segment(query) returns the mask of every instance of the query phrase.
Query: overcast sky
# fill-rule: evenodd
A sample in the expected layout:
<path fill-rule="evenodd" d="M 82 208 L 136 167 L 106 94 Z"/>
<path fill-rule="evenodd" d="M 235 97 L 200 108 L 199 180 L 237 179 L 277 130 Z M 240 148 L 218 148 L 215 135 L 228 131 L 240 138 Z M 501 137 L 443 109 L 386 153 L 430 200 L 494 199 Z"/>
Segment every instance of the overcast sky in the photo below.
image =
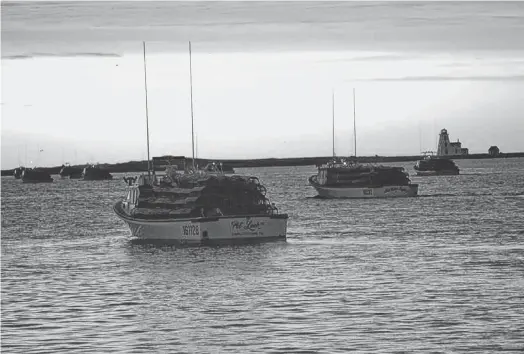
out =
<path fill-rule="evenodd" d="M 330 155 L 332 150 L 331 95 L 335 90 L 336 152 L 340 155 L 353 154 L 353 112 L 352 89 L 356 88 L 357 155 L 412 155 L 435 147 L 439 130 L 447 128 L 453 141 L 458 139 L 473 153 L 484 153 L 492 145 L 498 145 L 503 152 L 524 151 L 524 45 L 515 38 L 524 37 L 524 28 L 511 17 L 523 11 L 519 4 L 509 6 L 485 5 L 419 5 L 408 8 L 398 5 L 384 10 L 386 17 L 377 16 L 380 7 L 338 8 L 324 4 L 280 9 L 258 4 L 259 9 L 223 7 L 200 9 L 182 2 L 184 10 L 171 4 L 174 16 L 158 19 L 169 11 L 137 3 L 121 14 L 103 11 L 98 19 L 91 14 L 99 5 L 87 4 L 66 9 L 45 7 L 31 10 L 2 6 L 2 168 L 11 168 L 21 164 L 50 166 L 64 163 L 113 162 L 146 158 L 144 78 L 141 39 L 150 39 L 147 56 L 151 150 L 153 156 L 167 154 L 191 156 L 191 130 L 189 84 L 189 63 L 186 38 L 190 27 L 195 30 L 193 44 L 194 114 L 199 156 L 209 158 L 256 158 Z M 172 27 L 132 27 L 150 11 L 162 11 L 151 15 L 150 23 L 172 21 L 183 23 Z M 192 15 L 200 25 L 184 24 Z M 285 9 L 289 17 L 277 18 Z"/>

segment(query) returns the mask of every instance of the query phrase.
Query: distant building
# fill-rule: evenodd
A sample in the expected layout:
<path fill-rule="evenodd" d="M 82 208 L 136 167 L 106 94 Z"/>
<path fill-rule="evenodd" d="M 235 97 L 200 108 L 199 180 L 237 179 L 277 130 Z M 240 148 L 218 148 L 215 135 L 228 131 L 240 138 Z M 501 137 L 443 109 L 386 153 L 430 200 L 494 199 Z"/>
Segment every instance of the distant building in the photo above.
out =
<path fill-rule="evenodd" d="M 446 129 L 442 129 L 439 136 L 439 140 L 437 154 L 439 156 L 449 156 L 468 155 L 470 151 L 466 148 L 462 148 L 461 144 L 457 138 L 457 142 L 450 142 L 448 133 Z"/>
<path fill-rule="evenodd" d="M 491 156 L 498 156 L 500 153 L 500 151 L 498 147 L 496 146 L 491 146 L 488 151 L 488 154 Z"/>

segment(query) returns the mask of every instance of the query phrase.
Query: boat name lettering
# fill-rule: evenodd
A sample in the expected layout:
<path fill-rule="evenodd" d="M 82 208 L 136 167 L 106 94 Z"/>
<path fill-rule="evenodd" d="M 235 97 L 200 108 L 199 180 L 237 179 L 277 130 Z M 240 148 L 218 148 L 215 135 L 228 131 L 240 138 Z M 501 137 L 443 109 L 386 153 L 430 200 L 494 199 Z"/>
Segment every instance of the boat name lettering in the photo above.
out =
<path fill-rule="evenodd" d="M 389 187 L 384 189 L 384 193 L 388 193 L 396 191 L 406 191 L 406 189 L 402 187 Z"/>
<path fill-rule="evenodd" d="M 188 225 L 184 225 L 181 227 L 182 229 L 183 236 L 199 236 L 200 234 L 200 229 L 199 224 L 190 224 Z"/>
<path fill-rule="evenodd" d="M 373 190 L 371 189 L 364 189 L 363 192 L 364 195 L 373 195 Z"/>
<path fill-rule="evenodd" d="M 235 230 L 242 230 L 249 231 L 253 232 L 260 229 L 264 223 L 265 222 L 258 221 L 254 221 L 250 218 L 247 218 L 245 222 L 243 221 L 231 221 L 231 225 L 234 231 Z"/>
<path fill-rule="evenodd" d="M 235 220 L 230 222 L 232 235 L 239 236 L 246 235 L 263 236 L 262 226 L 266 223 L 262 221 L 256 221 L 248 217 L 245 221 L 241 221 Z"/>

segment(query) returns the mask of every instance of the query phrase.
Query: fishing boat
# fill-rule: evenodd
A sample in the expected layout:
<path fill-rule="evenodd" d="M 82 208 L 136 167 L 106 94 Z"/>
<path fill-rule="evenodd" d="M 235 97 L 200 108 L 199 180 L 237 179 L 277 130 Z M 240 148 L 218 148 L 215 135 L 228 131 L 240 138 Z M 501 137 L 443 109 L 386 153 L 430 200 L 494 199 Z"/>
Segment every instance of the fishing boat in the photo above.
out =
<path fill-rule="evenodd" d="M 48 183 L 53 182 L 53 179 L 48 172 L 43 169 L 39 168 L 25 168 L 22 173 L 21 177 L 22 183 Z"/>
<path fill-rule="evenodd" d="M 318 174 L 310 177 L 308 182 L 317 190 L 319 197 L 330 198 L 376 198 L 399 197 L 409 197 L 416 196 L 418 192 L 418 184 L 412 184 L 408 174 L 402 167 L 396 167 L 368 164 L 362 164 L 343 158 L 336 158 L 327 163 L 318 167 Z"/>
<path fill-rule="evenodd" d="M 251 241 L 259 242 L 286 239 L 288 215 L 279 213 L 275 205 L 265 196 L 266 190 L 255 176 L 228 176 L 220 173 L 210 174 L 203 171 L 181 175 L 166 177 L 161 181 L 150 175 L 140 175 L 135 183 L 130 184 L 126 198 L 115 204 L 114 211 L 119 218 L 127 224 L 133 236 L 143 240 L 185 244 L 231 243 Z M 170 178 L 170 183 L 165 181 Z"/>
<path fill-rule="evenodd" d="M 112 180 L 113 177 L 109 171 L 105 169 L 103 169 L 98 165 L 91 164 L 93 165 L 91 165 L 86 166 L 83 170 L 82 175 L 82 179 L 85 181 L 107 180 Z"/>
<path fill-rule="evenodd" d="M 401 197 L 410 197 L 418 195 L 418 184 L 412 184 L 410 180 L 409 175 L 402 167 L 396 167 L 358 163 L 356 156 L 356 145 L 355 92 L 353 89 L 354 117 L 355 155 L 353 159 L 339 158 L 335 157 L 334 130 L 334 94 L 333 97 L 333 159 L 325 164 L 319 165 L 317 174 L 309 177 L 309 183 L 317 191 L 319 196 L 325 198 L 378 198 Z"/>
<path fill-rule="evenodd" d="M 82 178 L 83 170 L 83 169 L 76 167 L 71 166 L 67 163 L 63 165 L 59 173 L 59 175 L 62 177 L 60 178 L 78 179 Z"/>
<path fill-rule="evenodd" d="M 453 175 L 459 175 L 459 169 L 453 160 L 446 158 L 442 158 L 431 155 L 429 152 L 425 152 L 422 160 L 417 161 L 414 167 L 418 176 L 430 176 Z"/>
<path fill-rule="evenodd" d="M 203 169 L 203 170 L 211 173 L 215 173 L 215 171 L 219 173 L 228 174 L 233 174 L 235 173 L 234 169 L 230 166 L 221 162 L 209 162 Z"/>
<path fill-rule="evenodd" d="M 21 166 L 19 167 L 14 169 L 13 174 L 13 175 L 15 178 L 16 179 L 21 179 L 23 171 L 25 170 L 25 167 Z"/>
<path fill-rule="evenodd" d="M 160 180 L 151 169 L 149 153 L 149 138 L 147 97 L 146 50 L 144 41 L 144 78 L 146 97 L 146 117 L 148 173 L 134 178 L 124 178 L 128 185 L 128 192 L 126 197 L 115 204 L 113 208 L 115 213 L 129 228 L 133 236 L 141 240 L 180 244 L 196 245 L 220 243 L 256 242 L 286 239 L 288 215 L 279 213 L 277 208 L 266 196 L 266 189 L 255 176 L 226 176 L 220 169 L 218 164 L 212 164 L 209 171 L 196 169 L 194 155 L 194 141 L 192 141 L 193 155 L 192 168 L 181 172 L 173 165 Z M 190 77 L 191 75 L 191 43 L 189 43 L 190 63 Z M 193 107 L 191 103 L 191 119 L 193 127 Z M 192 84 L 191 86 L 191 101 L 192 103 Z"/>

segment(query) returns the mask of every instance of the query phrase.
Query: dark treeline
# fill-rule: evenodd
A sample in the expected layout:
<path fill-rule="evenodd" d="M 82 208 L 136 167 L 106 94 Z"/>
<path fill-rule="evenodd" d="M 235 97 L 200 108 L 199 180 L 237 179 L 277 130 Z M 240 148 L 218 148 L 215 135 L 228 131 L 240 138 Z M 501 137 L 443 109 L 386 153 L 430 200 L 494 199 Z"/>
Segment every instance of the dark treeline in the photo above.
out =
<path fill-rule="evenodd" d="M 332 157 L 310 157 L 288 158 L 277 158 L 222 160 L 200 159 L 195 159 L 196 164 L 203 167 L 210 162 L 222 162 L 223 164 L 233 168 L 252 167 L 292 166 L 315 166 L 329 161 Z M 106 169 L 111 173 L 147 172 L 147 160 L 142 161 L 133 161 L 121 163 L 109 164 L 99 164 L 100 168 Z M 353 159 L 363 163 L 394 162 L 400 162 L 415 161 L 420 159 L 421 155 L 414 155 L 412 156 L 361 156 Z M 518 152 L 514 153 L 501 153 L 497 156 L 491 156 L 487 153 L 483 154 L 474 154 L 449 157 L 455 160 L 462 159 L 510 158 L 513 157 L 524 157 L 524 152 Z M 153 163 L 155 171 L 163 171 L 170 156 L 154 157 Z M 57 166 L 53 167 L 39 167 L 52 175 L 59 173 L 62 166 Z M 13 175 L 14 169 L 1 170 L 1 176 L 8 176 Z M 191 158 L 186 158 L 186 163 L 191 165 Z M 86 166 L 85 164 L 72 166 L 82 168 Z"/>

